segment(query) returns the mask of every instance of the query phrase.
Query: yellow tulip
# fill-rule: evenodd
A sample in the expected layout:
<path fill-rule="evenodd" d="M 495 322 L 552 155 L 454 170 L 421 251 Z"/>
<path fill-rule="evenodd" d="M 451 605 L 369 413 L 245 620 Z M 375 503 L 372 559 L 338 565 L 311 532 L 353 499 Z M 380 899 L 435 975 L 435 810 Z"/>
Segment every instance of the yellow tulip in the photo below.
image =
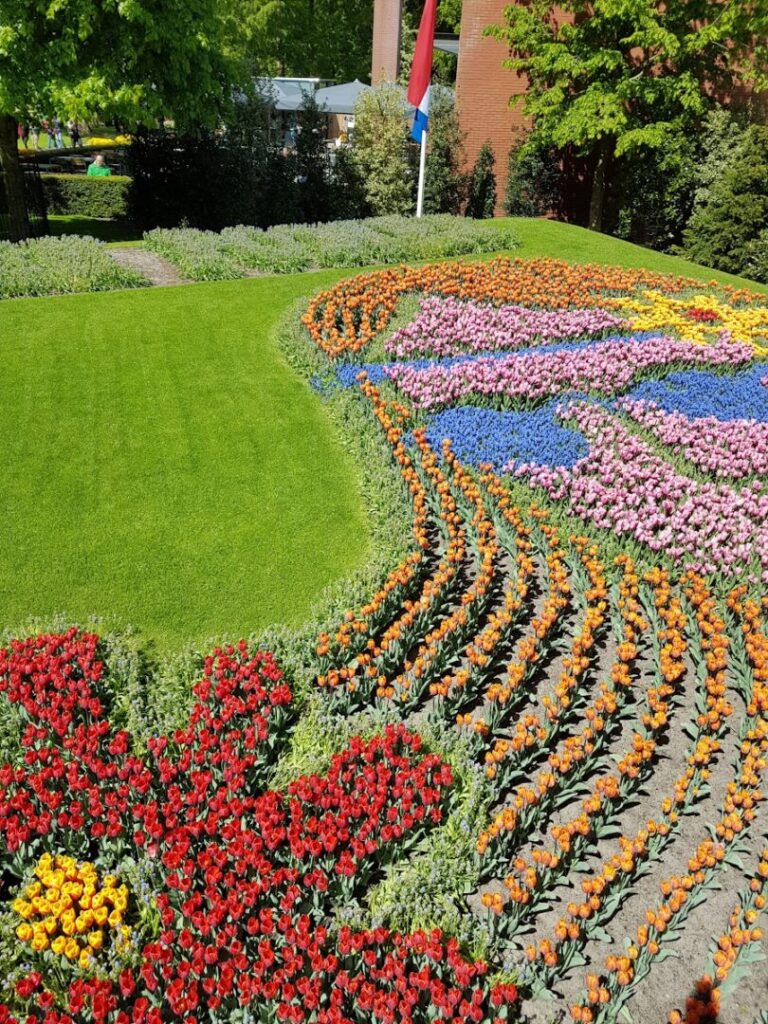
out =
<path fill-rule="evenodd" d="M 29 942 L 32 938 L 34 933 L 32 927 L 28 924 L 25 923 L 18 926 L 16 930 L 16 934 L 18 939 L 23 942 Z"/>
<path fill-rule="evenodd" d="M 67 945 L 67 939 L 64 935 L 59 935 L 51 942 L 51 949 L 55 954 L 60 956 L 64 954 L 65 949 Z"/>
<path fill-rule="evenodd" d="M 101 948 L 103 944 L 103 932 L 100 930 L 96 930 L 88 934 L 87 939 L 89 945 L 92 949 L 97 950 Z"/>
<path fill-rule="evenodd" d="M 75 960 L 79 958 L 80 952 L 80 947 L 78 943 L 75 939 L 69 939 L 65 948 L 64 953 L 67 958 L 71 960 Z"/>

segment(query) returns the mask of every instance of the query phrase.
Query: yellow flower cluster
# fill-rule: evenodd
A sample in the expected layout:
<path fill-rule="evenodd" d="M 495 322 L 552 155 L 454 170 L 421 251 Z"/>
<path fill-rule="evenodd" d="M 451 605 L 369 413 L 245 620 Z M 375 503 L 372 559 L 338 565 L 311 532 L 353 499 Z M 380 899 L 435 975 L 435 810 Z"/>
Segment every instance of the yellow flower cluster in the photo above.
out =
<path fill-rule="evenodd" d="M 729 330 L 733 340 L 752 344 L 757 355 L 768 355 L 768 307 L 754 305 L 734 306 L 710 293 L 701 293 L 682 298 L 664 294 L 658 291 L 646 290 L 638 297 L 625 297 L 606 300 L 604 305 L 620 312 L 629 317 L 632 330 L 640 331 L 670 331 L 687 340 L 704 344 L 713 340 L 720 331 Z"/>
<path fill-rule="evenodd" d="M 128 136 L 120 134 L 113 138 L 93 136 L 87 137 L 86 144 L 89 146 L 97 146 L 101 148 L 105 148 L 113 146 L 126 145 L 130 144 L 131 140 Z"/>
<path fill-rule="evenodd" d="M 100 880 L 94 864 L 77 862 L 74 858 L 64 855 L 52 856 L 46 852 L 40 859 L 34 873 L 36 878 L 12 904 L 12 909 L 23 920 L 16 930 L 17 938 L 38 952 L 50 949 L 55 955 L 61 955 L 85 968 L 89 965 L 92 955 L 104 945 L 106 931 L 113 929 L 121 939 L 127 939 L 131 930 L 122 923 L 129 898 L 125 884 L 119 885 L 116 876 L 106 875 Z"/>

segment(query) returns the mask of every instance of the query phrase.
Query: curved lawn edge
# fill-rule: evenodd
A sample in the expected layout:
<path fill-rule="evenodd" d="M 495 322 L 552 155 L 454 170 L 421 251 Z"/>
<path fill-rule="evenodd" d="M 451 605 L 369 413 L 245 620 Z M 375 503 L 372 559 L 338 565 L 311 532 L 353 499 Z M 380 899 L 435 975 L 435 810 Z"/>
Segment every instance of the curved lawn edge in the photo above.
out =
<path fill-rule="evenodd" d="M 270 336 L 281 315 L 305 290 L 305 281 L 286 281 L 280 285 L 217 286 L 213 293 L 163 290 L 52 299 L 46 311 L 58 330 L 46 338 L 28 329 L 39 306 L 13 304 L 0 312 L 15 370 L 6 377 L 4 503 L 12 513 L 1 550 L 3 625 L 63 617 L 82 623 L 96 615 L 107 624 L 133 624 L 149 646 L 164 655 L 227 630 L 243 634 L 276 622 L 300 622 L 327 583 L 345 576 L 366 556 L 368 531 L 355 463 L 345 453 L 320 403 L 287 365 Z M 167 390 L 170 411 L 160 408 Z"/>

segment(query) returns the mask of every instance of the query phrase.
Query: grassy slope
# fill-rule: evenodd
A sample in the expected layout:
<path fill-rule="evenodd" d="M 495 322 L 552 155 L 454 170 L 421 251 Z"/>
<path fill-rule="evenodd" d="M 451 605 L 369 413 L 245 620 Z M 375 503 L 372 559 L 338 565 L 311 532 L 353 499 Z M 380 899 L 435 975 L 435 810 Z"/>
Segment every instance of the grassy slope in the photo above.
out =
<path fill-rule="evenodd" d="M 360 563 L 366 544 L 365 518 L 356 495 L 355 473 L 332 439 L 320 406 L 291 375 L 267 336 L 284 309 L 297 298 L 354 271 L 327 272 L 127 293 L 0 302 L 0 328 L 5 360 L 0 406 L 0 513 L 6 528 L 0 536 L 0 624 L 18 624 L 31 615 L 49 616 L 60 611 L 78 619 L 97 613 L 135 624 L 167 649 L 187 640 L 203 643 L 212 633 L 253 631 L 273 621 L 300 621 L 323 585 Z M 577 262 L 608 262 L 762 287 L 576 227 L 546 221 L 518 220 L 523 256 L 555 256 Z"/>
<path fill-rule="evenodd" d="M 518 230 L 522 245 L 516 254 L 531 258 L 543 256 L 557 258 L 576 263 L 597 262 L 691 277 L 709 282 L 713 280 L 738 287 L 747 287 L 754 291 L 768 293 L 768 287 L 737 276 L 710 269 L 681 258 L 667 255 L 618 239 L 579 227 L 554 221 L 524 218 L 510 218 Z"/>
<path fill-rule="evenodd" d="M 354 469 L 334 440 L 320 404 L 294 376 L 267 337 L 278 315 L 302 292 L 334 277 L 328 273 L 311 277 L 7 302 L 0 309 L 4 362 L 0 424 L 1 477 L 0 494 L 0 623 L 14 626 L 31 615 L 48 616 L 61 611 L 75 620 L 102 614 L 136 625 L 165 648 L 225 631 L 247 632 L 275 621 L 301 620 L 322 586 L 358 565 L 364 554 L 368 536 Z"/>

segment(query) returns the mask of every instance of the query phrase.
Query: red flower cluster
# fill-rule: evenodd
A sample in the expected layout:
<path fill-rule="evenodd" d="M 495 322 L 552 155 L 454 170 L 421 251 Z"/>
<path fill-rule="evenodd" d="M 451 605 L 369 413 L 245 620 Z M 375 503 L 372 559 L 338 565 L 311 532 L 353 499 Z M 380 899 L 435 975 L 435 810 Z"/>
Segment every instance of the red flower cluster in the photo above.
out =
<path fill-rule="evenodd" d="M 685 314 L 688 318 L 696 322 L 711 323 L 720 320 L 719 314 L 715 311 L 710 309 L 694 307 L 687 310 Z"/>
<path fill-rule="evenodd" d="M 368 741 L 357 738 L 333 760 L 327 775 L 300 778 L 283 794 L 264 789 L 290 714 L 291 695 L 270 653 L 249 654 L 245 644 L 216 651 L 207 661 L 187 728 L 150 743 L 146 761 L 132 753 L 128 734 L 111 730 L 107 716 L 107 670 L 99 657 L 98 637 L 73 631 L 16 642 L 0 653 L 0 688 L 23 719 L 24 766 L 0 772 L 0 831 L 10 851 L 42 846 L 95 851 L 109 842 L 149 865 L 161 921 L 159 934 L 145 945 L 140 969 L 125 969 L 116 981 L 82 977 L 71 984 L 66 1005 L 59 1005 L 39 972 L 30 973 L 16 988 L 30 1023 L 155 1024 L 172 1019 L 197 1024 L 249 1007 L 280 1021 L 349 1024 L 368 1018 L 382 1022 L 439 1020 L 457 1023 L 503 1019 L 518 997 L 513 985 L 489 986 L 485 963 L 464 961 L 454 940 L 445 942 L 439 932 L 404 936 L 381 929 L 362 933 L 328 928 L 333 904 L 362 890 L 390 859 L 441 820 L 452 770 L 435 755 L 421 753 L 419 737 L 395 726 Z M 0 1024 L 15 1019 L 0 1006 Z"/>

